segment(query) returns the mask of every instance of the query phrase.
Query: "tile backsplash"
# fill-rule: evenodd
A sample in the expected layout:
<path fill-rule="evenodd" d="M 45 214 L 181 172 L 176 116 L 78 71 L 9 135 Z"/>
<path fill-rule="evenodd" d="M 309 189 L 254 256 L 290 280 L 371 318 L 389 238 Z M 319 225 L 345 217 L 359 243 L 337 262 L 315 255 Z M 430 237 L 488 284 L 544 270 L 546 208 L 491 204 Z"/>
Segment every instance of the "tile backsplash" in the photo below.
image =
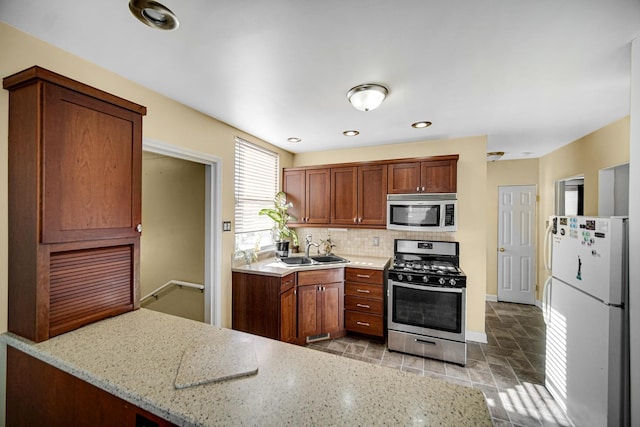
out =
<path fill-rule="evenodd" d="M 304 244 L 306 234 L 312 234 L 312 241 L 317 243 L 330 237 L 332 242 L 335 246 L 333 252 L 338 255 L 351 255 L 381 257 L 393 257 L 394 245 L 394 239 L 400 238 L 405 239 L 416 239 L 450 241 L 455 241 L 455 233 L 431 232 L 412 232 L 378 229 L 315 228 L 309 227 L 300 227 L 296 228 L 300 241 L 300 251 L 304 251 Z M 316 248 L 312 246 L 310 250 L 311 255 L 316 253 Z M 378 246 L 374 246 L 374 238 L 378 238 Z"/>

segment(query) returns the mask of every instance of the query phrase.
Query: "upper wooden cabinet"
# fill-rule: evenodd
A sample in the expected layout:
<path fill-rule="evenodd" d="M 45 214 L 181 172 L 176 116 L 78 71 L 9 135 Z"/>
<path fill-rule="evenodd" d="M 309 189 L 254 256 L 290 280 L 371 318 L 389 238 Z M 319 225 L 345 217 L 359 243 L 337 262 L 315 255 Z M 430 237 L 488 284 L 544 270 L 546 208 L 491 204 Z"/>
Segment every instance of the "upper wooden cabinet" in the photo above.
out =
<path fill-rule="evenodd" d="M 364 165 L 336 168 L 331 168 L 331 183 L 332 187 L 331 208 L 331 223 L 337 225 L 360 226 L 386 226 L 387 165 Z"/>
<path fill-rule="evenodd" d="M 330 168 L 315 168 L 313 169 L 286 169 L 283 173 L 283 190 L 287 195 L 287 201 L 293 203 L 293 207 L 288 212 L 296 218 L 296 221 L 291 221 L 291 223 L 300 224 L 330 224 L 330 193 L 331 189 L 330 182 Z"/>
<path fill-rule="evenodd" d="M 147 113 L 144 107 L 38 67 L 33 67 L 3 79 L 3 87 L 9 91 L 9 286 L 9 330 L 34 341 L 41 341 L 94 321 L 139 307 L 138 283 L 139 273 L 139 227 L 141 216 L 141 178 L 142 116 Z"/>
<path fill-rule="evenodd" d="M 57 85 L 45 84 L 43 88 L 44 112 L 43 127 L 45 131 L 44 146 L 45 154 L 42 159 L 43 179 L 43 218 L 42 243 L 50 243 L 137 236 L 136 226 L 141 222 L 140 191 L 141 179 L 141 158 L 142 116 L 138 113 Z"/>
<path fill-rule="evenodd" d="M 388 193 L 393 194 L 424 193 L 455 193 L 457 190 L 457 162 L 458 156 L 447 156 L 455 158 L 439 160 L 414 161 L 410 162 L 394 163 L 389 164 L 388 169 Z"/>

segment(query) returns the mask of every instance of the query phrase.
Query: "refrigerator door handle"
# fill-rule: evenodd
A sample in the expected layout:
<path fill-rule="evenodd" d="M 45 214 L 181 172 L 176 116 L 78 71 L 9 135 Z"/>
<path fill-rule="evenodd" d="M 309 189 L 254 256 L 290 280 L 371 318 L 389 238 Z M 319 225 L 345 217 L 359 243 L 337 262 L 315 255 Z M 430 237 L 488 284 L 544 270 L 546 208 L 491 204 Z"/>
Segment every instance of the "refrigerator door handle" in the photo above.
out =
<path fill-rule="evenodd" d="M 549 276 L 546 280 L 543 287 L 542 303 L 543 307 L 542 308 L 544 321 L 548 326 L 550 319 L 550 295 L 552 280 L 552 276 Z"/>
<path fill-rule="evenodd" d="M 543 257 L 544 267 L 548 275 L 552 273 L 552 267 L 551 262 L 552 258 L 551 253 L 552 247 L 551 242 L 552 238 L 552 234 L 551 232 L 553 223 L 551 219 L 547 228 L 545 232 L 543 243 Z"/>

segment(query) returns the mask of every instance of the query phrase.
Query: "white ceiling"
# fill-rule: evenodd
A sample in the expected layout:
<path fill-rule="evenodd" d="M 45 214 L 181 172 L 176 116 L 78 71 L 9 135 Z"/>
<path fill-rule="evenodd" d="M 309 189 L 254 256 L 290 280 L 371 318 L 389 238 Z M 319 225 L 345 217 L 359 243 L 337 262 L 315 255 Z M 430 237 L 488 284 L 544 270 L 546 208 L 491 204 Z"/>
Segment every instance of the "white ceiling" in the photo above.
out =
<path fill-rule="evenodd" d="M 488 151 L 506 151 L 504 159 L 538 157 L 629 114 L 630 69 L 630 42 L 640 31 L 640 0 L 325 0 L 161 0 L 180 20 L 180 28 L 170 33 L 145 27 L 130 14 L 127 0 L 0 0 L 0 20 L 293 153 L 480 135 L 488 135 Z M 378 109 L 368 112 L 356 111 L 345 98 L 350 87 L 365 83 L 381 83 L 390 89 L 389 97 Z M 430 128 L 412 129 L 410 124 L 423 119 L 434 123 Z M 361 131 L 357 137 L 344 137 L 341 132 L 352 128 Z M 303 138 L 297 145 L 287 142 L 288 136 Z"/>

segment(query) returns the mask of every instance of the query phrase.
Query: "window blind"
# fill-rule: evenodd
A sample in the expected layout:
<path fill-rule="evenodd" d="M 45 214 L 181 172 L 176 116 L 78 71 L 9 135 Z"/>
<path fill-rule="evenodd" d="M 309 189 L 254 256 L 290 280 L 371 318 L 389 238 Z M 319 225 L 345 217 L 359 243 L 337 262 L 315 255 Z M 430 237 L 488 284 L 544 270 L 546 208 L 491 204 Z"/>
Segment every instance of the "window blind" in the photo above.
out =
<path fill-rule="evenodd" d="M 247 245 L 247 239 L 255 239 L 252 234 L 267 231 L 273 227 L 273 222 L 266 216 L 258 216 L 259 209 L 273 206 L 273 198 L 278 189 L 279 163 L 279 158 L 278 154 L 239 138 L 235 138 L 235 222 L 236 246 L 242 247 Z M 271 240 L 266 243 L 263 239 L 262 244 L 270 244 Z"/>

